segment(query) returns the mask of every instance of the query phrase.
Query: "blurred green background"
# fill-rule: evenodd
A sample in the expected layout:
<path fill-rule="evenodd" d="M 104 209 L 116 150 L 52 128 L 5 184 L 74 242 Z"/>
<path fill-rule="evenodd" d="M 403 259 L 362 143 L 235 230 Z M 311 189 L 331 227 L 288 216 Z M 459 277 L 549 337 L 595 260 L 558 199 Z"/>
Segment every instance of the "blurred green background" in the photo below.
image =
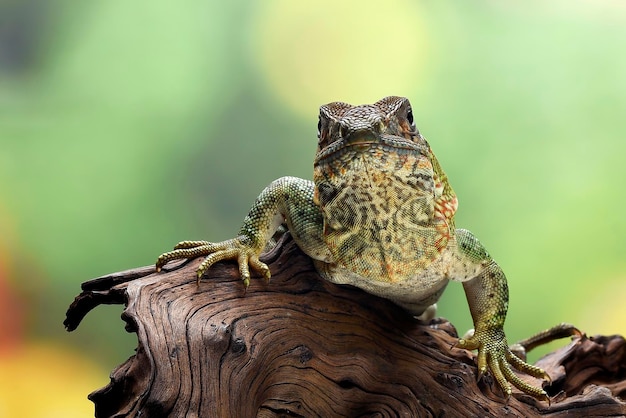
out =
<path fill-rule="evenodd" d="M 562 321 L 572 322 L 590 334 L 626 333 L 626 220 L 624 215 L 626 168 L 626 4 L 621 1 L 564 0 L 515 2 L 510 0 L 361 2 L 355 1 L 191 1 L 180 3 L 137 1 L 2 0 L 0 10 L 0 416 L 76 417 L 94 413 L 86 394 L 107 384 L 109 371 L 132 355 L 137 339 L 123 330 L 120 307 L 101 307 L 89 314 L 77 331 L 68 335 L 62 327 L 65 311 L 85 280 L 112 272 L 153 263 L 157 255 L 183 239 L 221 240 L 232 237 L 261 188 L 283 174 L 311 178 L 318 106 L 334 100 L 368 104 L 390 94 L 410 97 L 418 126 L 430 142 L 460 198 L 457 225 L 474 231 L 509 277 L 511 300 L 506 329 L 511 342 Z M 461 285 L 451 284 L 440 304 L 439 314 L 450 319 L 461 333 L 472 326 Z"/>

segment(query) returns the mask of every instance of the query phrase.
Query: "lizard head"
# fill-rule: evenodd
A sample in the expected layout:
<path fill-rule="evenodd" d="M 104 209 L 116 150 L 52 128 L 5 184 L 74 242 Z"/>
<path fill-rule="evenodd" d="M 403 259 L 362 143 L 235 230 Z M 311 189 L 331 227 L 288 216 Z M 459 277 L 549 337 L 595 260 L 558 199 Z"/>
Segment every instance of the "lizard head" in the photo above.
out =
<path fill-rule="evenodd" d="M 423 178 L 432 180 L 433 175 L 430 163 L 432 156 L 429 145 L 416 128 L 411 105 L 407 98 L 390 96 L 371 104 L 355 106 L 341 102 L 333 102 L 320 107 L 318 126 L 318 147 L 314 163 L 314 180 L 318 189 L 325 188 L 324 184 L 330 183 L 337 187 L 361 187 L 366 180 L 355 185 L 354 181 L 362 175 L 367 175 L 369 183 L 376 182 L 386 175 L 398 174 L 411 176 L 411 171 L 427 169 L 428 173 Z"/>
<path fill-rule="evenodd" d="M 341 102 L 333 102 L 320 107 L 318 126 L 318 148 L 316 158 L 316 163 L 339 156 L 350 150 L 364 150 L 372 146 L 385 145 L 393 149 L 421 152 L 429 147 L 419 133 L 415 126 L 412 109 L 408 99 L 401 97 L 391 96 L 382 99 L 371 105 L 354 106 Z"/>

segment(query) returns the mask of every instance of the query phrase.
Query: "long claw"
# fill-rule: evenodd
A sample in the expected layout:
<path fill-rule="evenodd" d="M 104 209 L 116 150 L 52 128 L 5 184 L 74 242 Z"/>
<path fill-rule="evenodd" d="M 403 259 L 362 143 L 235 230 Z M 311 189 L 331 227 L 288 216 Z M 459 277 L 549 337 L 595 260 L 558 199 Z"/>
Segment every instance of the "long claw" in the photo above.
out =
<path fill-rule="evenodd" d="M 204 255 L 207 255 L 211 253 L 212 247 L 208 244 L 204 244 L 196 247 L 176 248 L 169 252 L 164 253 L 159 256 L 155 264 L 157 272 L 161 271 L 162 267 L 171 261 L 179 259 L 188 259 L 193 258 Z"/>
<path fill-rule="evenodd" d="M 488 365 L 487 356 L 485 350 L 479 350 L 477 357 L 478 375 L 478 379 L 482 378 L 482 377 L 487 371 L 487 363 Z"/>
<path fill-rule="evenodd" d="M 182 241 L 177 244 L 174 248 L 175 250 L 178 249 L 185 249 L 198 247 L 207 245 L 211 244 L 207 241 Z"/>
<path fill-rule="evenodd" d="M 567 323 L 561 323 L 550 328 L 540 332 L 528 338 L 518 342 L 516 345 L 520 347 L 526 352 L 528 352 L 537 347 L 558 339 L 569 337 L 574 337 L 583 338 L 585 334 L 578 329 L 574 325 Z"/>
<path fill-rule="evenodd" d="M 495 379 L 503 391 L 507 399 L 511 396 L 512 392 L 510 384 L 508 383 L 510 380 L 508 375 L 505 377 L 507 371 L 507 367 L 501 367 L 500 362 L 493 356 L 489 356 L 489 367 Z"/>
<path fill-rule="evenodd" d="M 271 277 L 271 273 L 269 267 L 264 263 L 259 260 L 258 257 L 250 257 L 249 262 L 248 260 L 250 267 L 251 267 L 255 270 L 261 273 L 267 285 L 269 282 Z"/>
<path fill-rule="evenodd" d="M 546 392 L 542 389 L 538 387 L 535 387 L 521 380 L 518 376 L 514 374 L 509 365 L 506 361 L 502 361 L 501 365 L 502 371 L 508 381 L 512 383 L 516 387 L 524 392 L 534 396 L 538 398 L 543 398 L 547 397 Z"/>
<path fill-rule="evenodd" d="M 549 375 L 542 369 L 536 366 L 527 363 L 518 358 L 515 354 L 511 353 L 507 353 L 507 358 L 508 362 L 516 369 L 537 378 L 551 380 Z"/>

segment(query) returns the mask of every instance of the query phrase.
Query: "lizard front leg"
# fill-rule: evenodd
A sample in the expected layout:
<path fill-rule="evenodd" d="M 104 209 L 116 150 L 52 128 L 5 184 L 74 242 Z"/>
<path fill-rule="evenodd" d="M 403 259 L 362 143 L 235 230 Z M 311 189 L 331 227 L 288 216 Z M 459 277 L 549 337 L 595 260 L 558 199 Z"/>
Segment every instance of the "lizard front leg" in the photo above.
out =
<path fill-rule="evenodd" d="M 489 255 L 481 244 L 469 231 L 457 230 L 457 237 L 461 254 L 472 262 L 483 266 L 479 274 L 474 278 L 463 283 L 475 329 L 473 336 L 459 340 L 457 347 L 473 350 L 478 349 L 478 361 L 479 378 L 489 370 L 507 397 L 512 394 L 510 382 L 524 392 L 547 401 L 548 397 L 543 389 L 531 385 L 523 381 L 513 372 L 512 368 L 538 378 L 549 379 L 548 375 L 541 369 L 525 362 L 512 353 L 508 345 L 503 328 L 507 312 L 509 299 L 507 282 L 503 271 Z"/>
<path fill-rule="evenodd" d="M 274 233 L 281 223 L 286 222 L 296 242 L 307 253 L 313 252 L 312 257 L 322 247 L 321 238 L 321 215 L 318 208 L 313 201 L 313 182 L 293 177 L 284 177 L 274 181 L 261 192 L 245 219 L 237 237 L 217 243 L 205 241 L 182 241 L 172 251 L 164 253 L 157 259 L 156 266 L 157 272 L 169 262 L 175 260 L 207 256 L 196 272 L 198 281 L 214 263 L 224 260 L 236 260 L 245 288 L 250 284 L 250 268 L 259 272 L 268 280 L 272 276 L 268 266 L 259 260 L 259 256 Z"/>

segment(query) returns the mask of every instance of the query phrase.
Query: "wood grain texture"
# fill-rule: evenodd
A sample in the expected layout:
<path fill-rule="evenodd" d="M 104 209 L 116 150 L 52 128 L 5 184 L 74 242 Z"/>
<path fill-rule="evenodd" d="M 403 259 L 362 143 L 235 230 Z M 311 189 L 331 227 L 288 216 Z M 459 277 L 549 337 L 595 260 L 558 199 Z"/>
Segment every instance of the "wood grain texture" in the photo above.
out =
<path fill-rule="evenodd" d="M 200 258 L 157 274 L 151 266 L 108 275 L 83 284 L 83 291 L 70 306 L 64 325 L 73 331 L 88 312 L 101 303 L 127 304 L 123 316 L 128 331 L 138 333 L 137 353 L 113 371 L 109 385 L 90 394 L 98 417 L 283 417 L 363 417 L 550 416 L 626 416 L 626 404 L 619 399 L 626 397 L 626 342 L 618 336 L 576 340 L 539 361 L 553 378 L 553 385 L 545 389 L 554 397 L 551 406 L 518 392 L 507 402 L 488 375 L 477 383 L 474 353 L 452 347 L 457 339 L 453 325 L 441 318 L 428 324 L 420 323 L 394 304 L 351 287 L 334 285 L 320 279 L 308 258 L 287 238 L 265 257 L 274 275 L 269 284 L 254 279 L 245 293 L 235 264 L 221 263 L 213 267 L 206 278 L 196 285 L 195 274 Z"/>

